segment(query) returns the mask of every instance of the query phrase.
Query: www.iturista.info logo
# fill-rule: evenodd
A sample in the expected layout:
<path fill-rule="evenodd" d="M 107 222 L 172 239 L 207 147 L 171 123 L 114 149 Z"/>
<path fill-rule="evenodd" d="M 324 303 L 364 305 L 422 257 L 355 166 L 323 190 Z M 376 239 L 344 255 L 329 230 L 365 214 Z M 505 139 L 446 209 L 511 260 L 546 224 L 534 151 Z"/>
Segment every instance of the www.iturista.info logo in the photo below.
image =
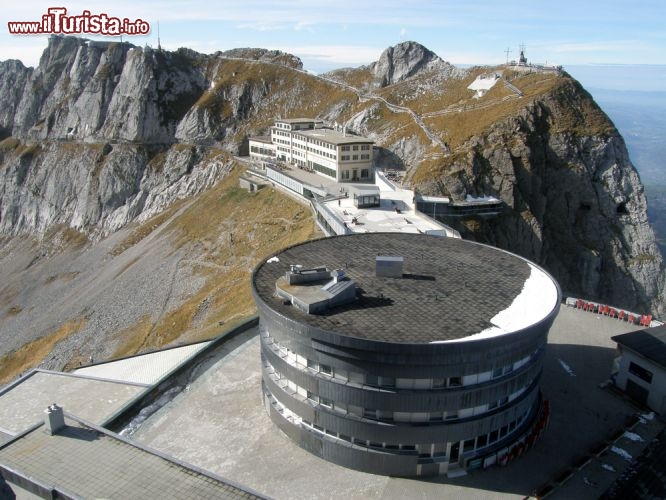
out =
<path fill-rule="evenodd" d="M 98 14 L 92 14 L 86 9 L 79 15 L 68 16 L 66 7 L 50 7 L 47 14 L 42 15 L 41 21 L 20 21 L 8 22 L 9 33 L 18 35 L 47 34 L 92 34 L 112 36 L 131 35 L 144 35 L 149 33 L 150 29 L 149 23 L 140 19 L 131 21 L 127 18 L 112 17 L 104 13 Z"/>

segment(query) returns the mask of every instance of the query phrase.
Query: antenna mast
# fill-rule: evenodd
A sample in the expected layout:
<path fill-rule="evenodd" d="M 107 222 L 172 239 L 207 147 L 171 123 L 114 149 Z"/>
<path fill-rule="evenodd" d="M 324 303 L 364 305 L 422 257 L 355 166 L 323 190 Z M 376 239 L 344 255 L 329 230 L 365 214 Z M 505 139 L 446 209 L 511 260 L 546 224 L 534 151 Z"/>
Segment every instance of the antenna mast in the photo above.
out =
<path fill-rule="evenodd" d="M 512 52 L 509 47 L 505 50 L 506 56 L 506 62 L 507 66 L 509 62 L 509 54 Z"/>
<path fill-rule="evenodd" d="M 158 51 L 161 51 L 160 34 L 159 20 L 157 21 L 157 25 L 158 43 Z"/>

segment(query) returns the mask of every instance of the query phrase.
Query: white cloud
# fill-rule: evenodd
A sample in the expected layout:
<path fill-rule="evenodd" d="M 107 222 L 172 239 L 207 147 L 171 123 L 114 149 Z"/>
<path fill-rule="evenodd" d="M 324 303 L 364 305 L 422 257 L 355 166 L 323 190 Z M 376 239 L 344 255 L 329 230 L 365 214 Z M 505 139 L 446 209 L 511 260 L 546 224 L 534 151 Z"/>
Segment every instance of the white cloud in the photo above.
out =
<path fill-rule="evenodd" d="M 293 29 L 296 31 L 307 31 L 311 33 L 314 33 L 314 24 L 310 22 L 302 21 L 298 21 L 295 25 Z"/>
<path fill-rule="evenodd" d="M 303 46 L 283 47 L 278 49 L 293 54 L 303 59 L 327 63 L 360 65 L 369 63 L 377 60 L 384 49 L 375 47 L 351 45 L 313 45 L 309 46 Z"/>
<path fill-rule="evenodd" d="M 260 21 L 256 22 L 238 25 L 237 28 L 242 29 L 247 29 L 255 31 L 263 32 L 268 31 L 277 31 L 287 29 L 286 25 L 277 24 Z"/>

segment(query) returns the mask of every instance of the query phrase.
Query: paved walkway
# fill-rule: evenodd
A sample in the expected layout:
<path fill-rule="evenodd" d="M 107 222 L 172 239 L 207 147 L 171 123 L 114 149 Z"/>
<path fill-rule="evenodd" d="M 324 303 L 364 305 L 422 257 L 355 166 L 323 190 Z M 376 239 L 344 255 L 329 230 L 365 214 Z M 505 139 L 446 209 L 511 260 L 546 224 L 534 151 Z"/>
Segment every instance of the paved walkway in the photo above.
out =
<path fill-rule="evenodd" d="M 67 411 L 94 423 L 101 424 L 130 402 L 140 395 L 147 389 L 146 385 L 131 384 L 100 380 L 54 372 L 35 371 L 0 393 L 0 431 L 13 436 L 44 420 L 44 412 L 49 405 L 56 403 Z"/>

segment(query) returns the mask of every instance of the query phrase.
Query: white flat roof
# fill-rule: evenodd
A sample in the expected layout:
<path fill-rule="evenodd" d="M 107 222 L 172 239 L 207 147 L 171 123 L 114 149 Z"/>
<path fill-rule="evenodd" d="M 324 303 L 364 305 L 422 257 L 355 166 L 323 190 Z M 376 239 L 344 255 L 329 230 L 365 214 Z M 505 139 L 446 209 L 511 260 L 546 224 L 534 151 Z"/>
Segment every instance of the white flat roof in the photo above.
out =
<path fill-rule="evenodd" d="M 286 123 L 290 124 L 299 123 L 318 123 L 322 121 L 312 118 L 306 118 L 300 117 L 302 118 L 292 118 L 276 119 L 275 122 Z"/>
<path fill-rule="evenodd" d="M 158 382 L 186 361 L 197 354 L 209 345 L 210 341 L 199 343 L 136 356 L 116 361 L 80 368 L 72 373 L 103 379 L 152 385 Z"/>
<path fill-rule="evenodd" d="M 366 208 L 355 208 L 352 196 L 326 202 L 325 205 L 341 220 L 345 222 L 350 230 L 355 233 L 385 232 L 420 233 L 431 233 L 435 231 L 440 231 L 444 232 L 446 228 L 432 219 L 415 210 L 412 201 L 411 191 L 396 190 L 398 191 L 380 191 L 380 207 Z M 375 185 L 368 185 L 368 188 L 375 188 Z M 356 224 L 352 223 L 355 218 Z"/>
<path fill-rule="evenodd" d="M 528 262 L 530 269 L 530 275 L 524 284 L 521 293 L 516 296 L 510 306 L 497 314 L 489 321 L 493 326 L 478 333 L 457 339 L 433 342 L 435 343 L 448 342 L 462 342 L 499 336 L 526 328 L 536 323 L 549 314 L 558 303 L 558 291 L 557 286 L 552 278 L 542 270 Z"/>
<path fill-rule="evenodd" d="M 301 134 L 310 138 L 318 139 L 335 144 L 344 144 L 363 143 L 374 144 L 374 140 L 365 137 L 346 134 L 330 129 L 320 129 L 298 130 L 293 132 Z"/>

